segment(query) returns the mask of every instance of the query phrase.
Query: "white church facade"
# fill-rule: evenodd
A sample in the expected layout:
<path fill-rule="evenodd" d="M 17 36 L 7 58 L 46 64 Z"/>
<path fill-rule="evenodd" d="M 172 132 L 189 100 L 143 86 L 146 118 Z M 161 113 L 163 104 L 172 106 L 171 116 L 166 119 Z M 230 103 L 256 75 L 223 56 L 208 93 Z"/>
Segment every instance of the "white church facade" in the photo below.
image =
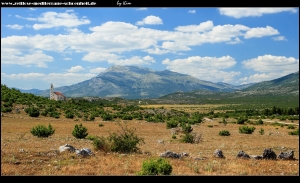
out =
<path fill-rule="evenodd" d="M 53 84 L 51 84 L 50 91 L 50 100 L 63 101 L 67 100 L 66 99 L 66 98 L 62 93 L 58 92 L 54 92 L 54 88 Z"/>

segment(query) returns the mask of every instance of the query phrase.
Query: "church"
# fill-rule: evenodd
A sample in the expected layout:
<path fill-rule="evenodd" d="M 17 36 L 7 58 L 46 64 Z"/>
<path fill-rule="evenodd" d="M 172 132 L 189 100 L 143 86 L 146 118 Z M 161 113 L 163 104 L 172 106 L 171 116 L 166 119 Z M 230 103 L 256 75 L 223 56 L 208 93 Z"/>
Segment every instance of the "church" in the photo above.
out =
<path fill-rule="evenodd" d="M 66 99 L 66 98 L 62 93 L 58 92 L 54 92 L 54 88 L 53 84 L 51 84 L 50 91 L 50 100 L 63 101 L 67 100 Z"/>

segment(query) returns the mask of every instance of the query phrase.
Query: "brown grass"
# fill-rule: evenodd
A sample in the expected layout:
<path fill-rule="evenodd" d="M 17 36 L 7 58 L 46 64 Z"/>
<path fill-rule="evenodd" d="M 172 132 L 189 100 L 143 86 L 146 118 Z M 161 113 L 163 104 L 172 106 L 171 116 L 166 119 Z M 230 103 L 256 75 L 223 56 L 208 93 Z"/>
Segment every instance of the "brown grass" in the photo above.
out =
<path fill-rule="evenodd" d="M 221 123 L 222 119 L 205 120 L 201 124 L 193 126 L 193 132 L 202 134 L 200 143 L 196 144 L 182 143 L 175 139 L 171 138 L 171 130 L 166 128 L 166 123 L 150 123 L 136 120 L 128 121 L 120 121 L 122 125 L 135 129 L 137 136 L 145 139 L 145 144 L 140 147 L 142 153 L 127 154 L 109 153 L 94 150 L 91 140 L 85 139 L 77 139 L 71 135 L 75 125 L 81 123 L 88 129 L 89 135 L 96 136 L 108 136 L 110 132 L 117 132 L 121 130 L 116 122 L 103 122 L 100 118 L 96 118 L 94 122 L 84 122 L 62 117 L 58 119 L 41 116 L 37 118 L 28 117 L 22 110 L 20 114 L 10 113 L 5 113 L 1 120 L 1 176 L 25 175 L 134 175 L 141 170 L 143 161 L 153 158 L 157 158 L 162 153 L 168 150 L 178 153 L 182 152 L 186 152 L 190 155 L 181 159 L 168 159 L 173 168 L 172 175 L 295 175 L 299 175 L 299 136 L 292 135 L 288 135 L 289 130 L 287 127 L 273 126 L 267 123 L 261 126 L 255 125 L 256 129 L 253 134 L 243 134 L 239 133 L 238 129 L 240 125 L 229 123 L 225 126 Z M 249 155 L 262 155 L 264 148 L 271 148 L 277 155 L 282 151 L 294 150 L 294 157 L 298 160 L 267 160 L 241 159 L 235 158 L 241 149 Z M 90 148 L 96 155 L 85 158 L 79 157 L 74 153 L 54 153 L 58 148 L 65 144 L 69 144 L 79 149 L 84 148 Z M 54 134 L 47 138 L 39 138 L 34 136 L 29 132 L 32 128 L 40 124 L 48 126 L 49 122 L 55 130 Z M 221 149 L 225 157 L 224 159 L 214 158 L 214 150 Z M 220 130 L 228 130 L 231 136 L 219 136 Z M 260 127 L 264 129 L 265 133 L 264 135 L 259 134 Z M 195 157 L 202 158 L 207 158 L 204 160 L 194 160 Z M 299 121 L 294 121 L 294 125 L 299 125 Z M 98 127 L 101 122 L 104 126 Z M 159 143 L 158 140 L 163 140 L 163 143 Z"/>

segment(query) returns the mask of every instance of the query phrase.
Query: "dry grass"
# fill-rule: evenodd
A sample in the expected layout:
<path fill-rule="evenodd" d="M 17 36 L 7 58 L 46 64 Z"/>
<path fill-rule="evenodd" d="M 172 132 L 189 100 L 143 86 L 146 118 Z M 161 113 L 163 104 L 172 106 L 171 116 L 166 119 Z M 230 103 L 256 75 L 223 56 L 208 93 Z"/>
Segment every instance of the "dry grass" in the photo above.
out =
<path fill-rule="evenodd" d="M 41 116 L 37 118 L 28 117 L 22 110 L 20 114 L 8 113 L 1 117 L 1 176 L 28 175 L 134 175 L 141 170 L 143 161 L 156 157 L 168 150 L 178 153 L 183 152 L 189 153 L 189 157 L 185 157 L 181 159 L 168 159 L 173 168 L 172 175 L 295 175 L 299 176 L 299 136 L 288 135 L 289 129 L 285 126 L 283 127 L 266 124 L 262 126 L 257 126 L 253 134 L 240 134 L 237 129 L 240 125 L 229 123 L 225 126 L 221 123 L 222 119 L 205 120 L 199 125 L 193 126 L 193 132 L 202 134 L 201 142 L 197 144 L 181 143 L 171 138 L 171 130 L 166 128 L 166 123 L 150 123 L 143 121 L 134 120 L 130 121 L 121 121 L 121 124 L 135 129 L 138 136 L 144 138 L 145 144 L 140 147 L 142 153 L 129 154 L 107 153 L 99 151 L 95 151 L 91 141 L 86 139 L 77 139 L 71 135 L 75 125 L 81 123 L 88 129 L 89 135 L 98 136 L 108 136 L 110 132 L 118 132 L 121 128 L 114 122 L 103 122 L 100 118 L 96 118 L 94 122 L 86 122 L 76 121 L 62 117 L 57 119 Z M 264 148 L 271 148 L 277 155 L 282 151 L 294 150 L 294 157 L 298 160 L 271 160 L 237 159 L 236 157 L 240 149 L 250 155 L 262 155 Z M 65 144 L 69 144 L 79 149 L 86 147 L 91 149 L 96 155 L 86 158 L 79 157 L 74 153 L 54 153 L 58 148 Z M 40 124 L 47 125 L 50 123 L 55 130 L 55 134 L 47 138 L 37 138 L 30 133 L 31 129 Z M 213 154 L 216 149 L 221 149 L 225 157 L 224 159 L 215 158 Z M 228 130 L 231 136 L 219 136 L 220 130 Z M 260 127 L 264 129 L 265 133 L 264 135 L 259 134 Z M 195 157 L 202 158 L 207 158 L 204 160 L 194 160 Z M 101 122 L 104 126 L 98 127 Z M 295 125 L 300 121 L 294 121 Z M 164 143 L 158 143 L 161 139 Z"/>

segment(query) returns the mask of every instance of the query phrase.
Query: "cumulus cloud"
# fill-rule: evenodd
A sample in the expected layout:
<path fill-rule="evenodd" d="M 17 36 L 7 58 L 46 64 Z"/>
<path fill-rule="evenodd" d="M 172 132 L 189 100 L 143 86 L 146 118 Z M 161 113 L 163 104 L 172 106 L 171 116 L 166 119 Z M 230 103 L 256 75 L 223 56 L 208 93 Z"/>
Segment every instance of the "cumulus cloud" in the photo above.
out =
<path fill-rule="evenodd" d="M 61 34 L 55 35 L 51 34 L 45 35 L 39 35 L 41 34 L 22 36 L 9 36 L 1 38 L 1 48 L 2 56 L 1 60 L 2 64 L 21 64 L 37 65 L 34 63 L 43 63 L 45 67 L 47 62 L 51 61 L 51 56 L 36 62 L 19 62 L 24 55 L 32 54 L 34 50 L 41 50 L 48 54 L 48 52 L 58 52 L 66 59 L 65 53 L 84 53 L 82 60 L 92 62 L 99 62 L 118 63 L 118 60 L 125 59 L 120 56 L 123 52 L 127 52 L 139 50 L 152 54 L 180 53 L 184 51 L 192 50 L 192 46 L 197 46 L 208 43 L 222 43 L 233 44 L 242 43 L 243 36 L 248 39 L 256 37 L 268 36 L 280 33 L 270 26 L 257 28 L 251 28 L 240 24 L 230 25 L 230 24 L 214 26 L 212 21 L 208 20 L 197 25 L 178 26 L 175 31 L 170 31 L 139 27 L 130 23 L 109 21 L 98 26 L 90 27 L 90 33 L 85 33 L 76 28 L 68 28 L 68 34 Z M 133 59 L 138 63 L 143 63 L 142 59 Z M 128 58 L 125 62 L 132 62 L 132 58 Z"/>
<path fill-rule="evenodd" d="M 108 63 L 118 65 L 148 65 L 152 63 L 155 63 L 155 61 L 153 57 L 147 56 L 143 57 L 139 56 L 133 56 L 133 57 L 126 59 L 109 60 L 108 59 Z"/>
<path fill-rule="evenodd" d="M 20 30 L 25 26 L 17 25 L 19 24 L 14 24 L 12 25 L 6 25 L 6 27 L 13 29 Z"/>
<path fill-rule="evenodd" d="M 74 73 L 82 71 L 85 69 L 83 67 L 78 65 L 79 66 L 74 66 L 67 70 L 67 72 L 72 73 Z"/>
<path fill-rule="evenodd" d="M 196 10 L 189 10 L 188 13 L 192 13 L 192 14 L 196 13 Z"/>
<path fill-rule="evenodd" d="M 144 24 L 152 25 L 163 24 L 163 23 L 162 19 L 156 16 L 151 15 L 149 16 L 148 16 L 141 21 L 136 22 L 136 25 L 146 25 Z"/>
<path fill-rule="evenodd" d="M 228 44 L 235 44 L 244 43 L 237 37 L 235 38 L 234 39 L 227 42 L 225 43 Z"/>
<path fill-rule="evenodd" d="M 213 27 L 214 26 L 212 21 L 210 19 L 209 21 L 203 22 L 198 25 L 193 25 L 183 26 L 179 26 L 175 28 L 175 30 L 183 32 L 202 32 L 207 31 L 212 29 Z"/>
<path fill-rule="evenodd" d="M 55 82 L 54 84 L 56 87 L 61 86 L 66 86 L 79 83 L 80 82 L 90 79 L 96 76 L 96 74 L 88 73 L 52 73 L 48 74 L 38 73 L 27 73 L 11 74 L 1 73 L 1 78 L 6 78 L 12 81 L 18 81 L 23 82 L 25 78 L 25 80 L 30 80 L 35 82 L 46 83 L 44 82 L 53 83 L 54 80 Z"/>
<path fill-rule="evenodd" d="M 63 13 L 59 13 L 51 11 L 43 13 L 39 17 L 35 18 L 21 17 L 23 16 L 16 15 L 17 18 L 20 18 L 32 21 L 37 21 L 42 23 L 40 24 L 35 24 L 33 25 L 33 29 L 37 30 L 50 28 L 65 27 L 76 27 L 80 25 L 86 24 L 90 24 L 90 19 L 89 21 L 86 17 L 80 18 L 78 18 L 76 14 L 69 10 L 67 10 L 67 11 Z"/>
<path fill-rule="evenodd" d="M 168 50 L 162 49 L 161 49 L 157 47 L 153 49 L 149 49 L 141 50 L 146 52 L 148 52 L 146 53 L 159 55 L 165 54 L 171 51 Z"/>
<path fill-rule="evenodd" d="M 21 52 L 17 52 L 13 54 L 10 53 L 15 50 L 11 49 L 1 49 L 1 64 L 6 64 L 10 65 L 11 64 L 27 66 L 31 66 L 42 67 L 47 68 L 47 62 L 52 62 L 54 57 L 44 54 L 42 50 L 36 50 L 31 53 L 25 54 L 21 54 Z"/>
<path fill-rule="evenodd" d="M 244 38 L 247 39 L 255 37 L 259 38 L 264 36 L 268 36 L 275 35 L 279 34 L 278 30 L 274 29 L 273 27 L 267 26 L 265 27 L 267 28 L 261 27 L 257 28 L 253 28 L 249 30 L 245 33 Z"/>
<path fill-rule="evenodd" d="M 271 38 L 275 41 L 286 41 L 288 40 L 284 37 L 286 36 L 279 36 L 275 37 L 273 37 Z"/>
<path fill-rule="evenodd" d="M 233 81 L 234 77 L 240 74 L 240 72 L 236 72 L 232 71 L 228 72 L 222 70 L 227 69 L 233 67 L 236 63 L 237 62 L 233 58 L 229 56 L 217 57 L 207 57 L 193 56 L 183 59 L 178 59 L 174 60 L 166 59 L 162 61 L 162 65 L 163 64 L 167 65 L 167 69 L 171 70 L 172 71 L 186 74 L 190 75 L 202 80 L 206 80 L 216 82 L 228 82 Z"/>
<path fill-rule="evenodd" d="M 260 56 L 247 60 L 245 60 L 241 63 L 248 69 L 252 69 L 259 72 L 273 72 L 278 73 L 278 74 L 283 72 L 287 74 L 298 71 L 299 69 L 299 59 L 297 59 L 293 57 L 277 56 L 269 55 L 265 54 L 267 55 Z"/>
<path fill-rule="evenodd" d="M 243 84 L 271 80 L 299 71 L 299 59 L 297 59 L 293 57 L 277 56 L 269 55 L 264 55 L 262 56 L 258 56 L 257 58 L 253 58 L 248 60 L 244 60 L 242 63 L 245 68 L 250 69 L 254 69 L 252 70 L 259 72 L 247 77 L 241 78 L 240 80 Z"/>
<path fill-rule="evenodd" d="M 298 9 L 294 8 L 281 8 L 271 7 L 269 8 L 219 8 L 219 13 L 222 15 L 224 15 L 236 18 L 249 17 L 259 17 L 265 14 L 271 14 L 283 12 L 287 12 L 296 13 Z"/>

